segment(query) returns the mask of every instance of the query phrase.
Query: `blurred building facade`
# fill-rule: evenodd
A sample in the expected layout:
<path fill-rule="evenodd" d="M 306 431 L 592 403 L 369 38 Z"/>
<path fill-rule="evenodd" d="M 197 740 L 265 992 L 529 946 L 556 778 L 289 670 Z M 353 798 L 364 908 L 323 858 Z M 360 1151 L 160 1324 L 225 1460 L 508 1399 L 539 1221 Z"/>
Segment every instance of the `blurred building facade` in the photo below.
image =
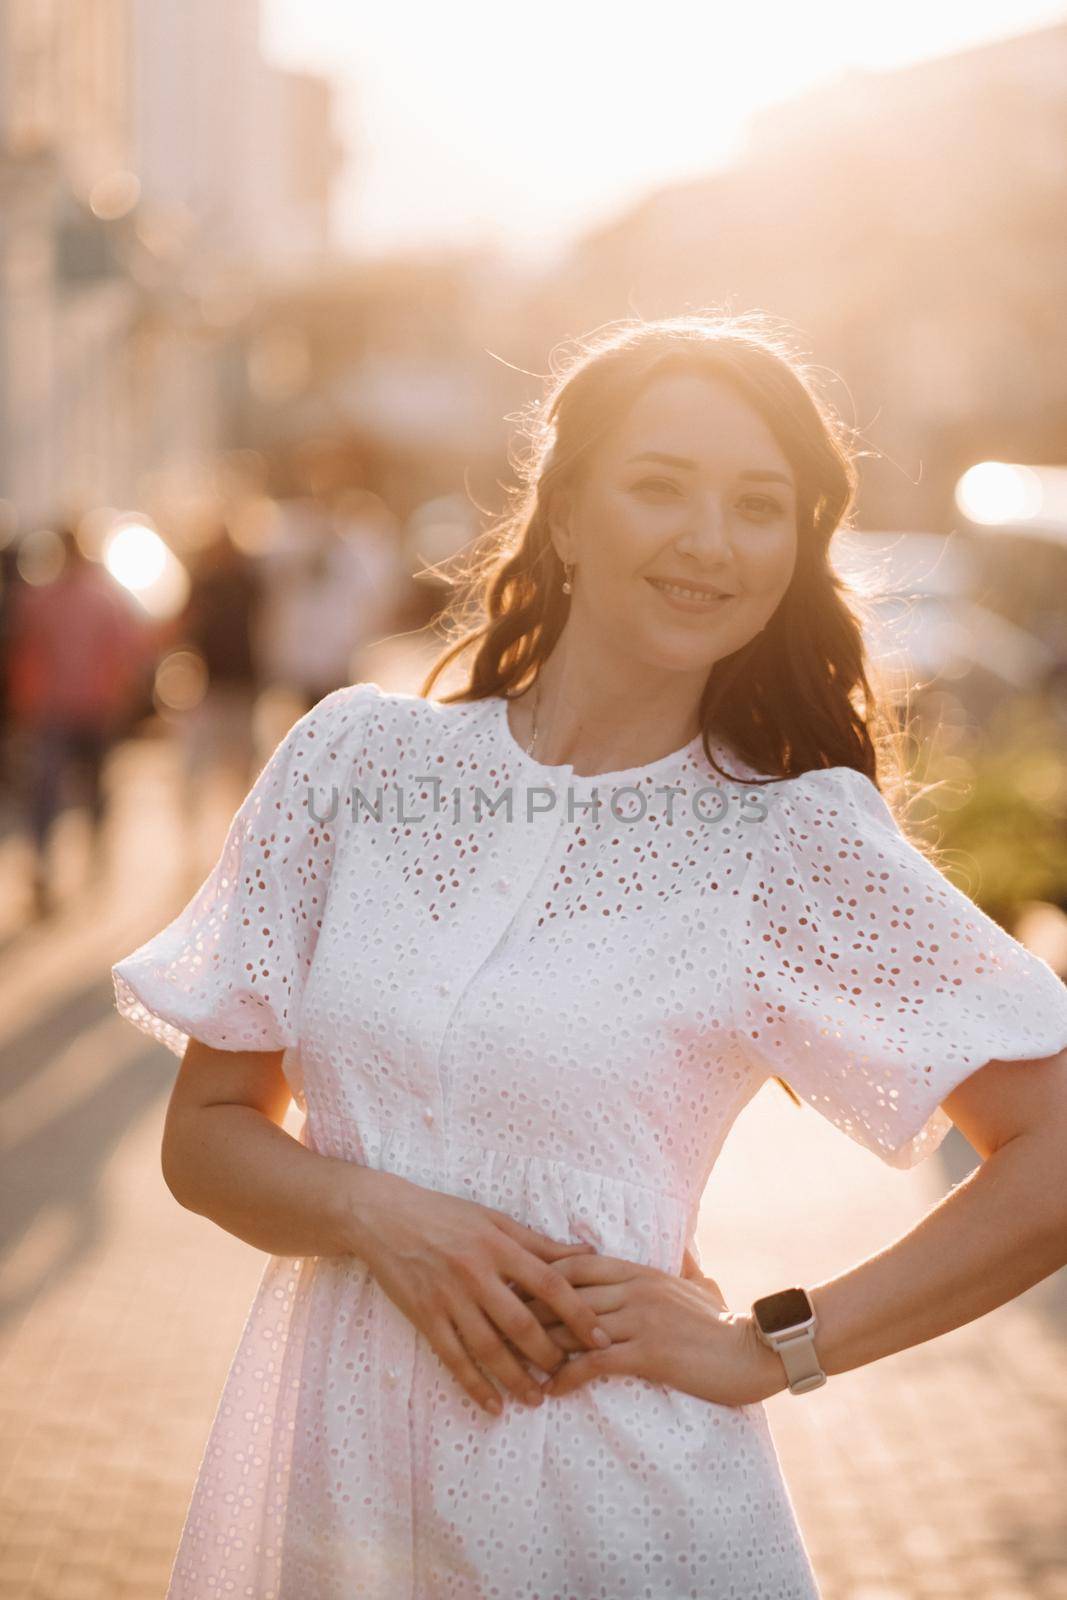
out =
<path fill-rule="evenodd" d="M 57 502 L 135 505 L 176 525 L 183 503 L 209 499 L 220 452 L 250 447 L 269 456 L 330 439 L 363 463 L 341 477 L 382 495 L 403 515 L 426 497 L 459 492 L 472 465 L 480 498 L 492 499 L 515 408 L 537 394 L 554 345 L 616 317 L 758 307 L 788 320 L 822 369 L 843 376 L 829 393 L 866 445 L 858 520 L 868 528 L 951 528 L 954 483 L 975 459 L 1057 461 L 1067 426 L 1067 321 L 1059 311 L 1067 264 L 1067 23 L 887 73 L 854 72 L 756 117 L 745 155 L 729 168 L 660 191 L 576 243 L 569 257 L 539 278 L 488 252 L 418 252 L 381 261 L 339 261 L 331 250 L 329 195 L 341 161 L 328 83 L 266 62 L 259 47 L 259 1 L 9 0 L 0 10 L 0 492 L 27 522 L 53 514 Z"/>
<path fill-rule="evenodd" d="M 245 269 L 271 281 L 321 265 L 331 252 L 330 201 L 332 182 L 342 163 L 342 149 L 333 131 L 331 91 L 326 80 L 283 70 L 265 60 L 260 49 L 260 0 L 184 0 L 180 7 L 160 6 L 156 0 L 133 0 L 136 167 L 153 207 L 186 226 L 209 293 L 211 265 L 223 263 L 237 286 Z"/>
<path fill-rule="evenodd" d="M 974 460 L 1060 461 L 1067 432 L 1067 227 L 1067 23 L 887 72 L 856 71 L 753 118 L 746 154 L 728 169 L 657 192 L 608 226 L 582 238 L 564 269 L 539 288 L 528 313 L 529 341 L 510 348 L 513 360 L 537 360 L 554 339 L 623 315 L 657 316 L 719 304 L 730 310 L 765 309 L 792 322 L 813 359 L 847 378 L 830 396 L 879 454 L 866 457 L 860 513 L 865 526 L 949 528 L 953 521 L 952 488 Z"/>
<path fill-rule="evenodd" d="M 232 435 L 232 394 L 243 364 L 242 329 L 264 282 L 314 270 L 330 250 L 329 192 L 340 161 L 327 83 L 274 68 L 260 52 L 258 0 L 187 0 L 179 7 L 148 0 L 8 0 L 0 9 L 0 497 L 13 505 L 20 525 L 46 519 L 65 507 L 163 503 L 178 484 L 188 494 Z"/>
<path fill-rule="evenodd" d="M 506 413 L 514 394 L 514 372 L 492 353 L 506 348 L 515 334 L 515 307 L 522 302 L 508 259 L 476 245 L 470 249 L 342 264 L 310 285 L 279 286 L 263 297 L 249 325 L 249 370 L 240 425 L 244 439 L 282 466 L 288 460 L 295 477 L 286 487 L 312 493 L 346 484 L 370 488 L 404 516 L 428 496 L 452 492 L 472 471 L 480 486 L 493 484 L 507 440 Z M 325 482 L 323 459 L 331 440 L 336 459 Z"/>

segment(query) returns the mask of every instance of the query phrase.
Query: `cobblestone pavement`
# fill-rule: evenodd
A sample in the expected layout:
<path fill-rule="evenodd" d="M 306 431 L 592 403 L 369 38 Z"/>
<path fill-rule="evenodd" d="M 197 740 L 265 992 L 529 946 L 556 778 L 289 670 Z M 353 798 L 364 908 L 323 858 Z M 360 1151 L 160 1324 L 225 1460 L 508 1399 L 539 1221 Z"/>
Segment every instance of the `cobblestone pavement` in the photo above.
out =
<path fill-rule="evenodd" d="M 107 967 L 166 921 L 188 896 L 189 878 L 168 809 L 168 751 L 150 742 L 118 751 L 112 772 L 122 867 L 96 888 L 74 893 L 47 928 L 0 927 L 0 1027 L 5 1249 L 0 1301 L 0 1600 L 150 1600 L 163 1594 L 203 1443 L 265 1257 L 175 1204 L 160 1177 L 157 1150 L 175 1061 L 114 1014 Z M 766 1410 L 825 1600 L 1067 1600 L 1067 1289 L 1062 1272 L 1001 1310 L 935 1341 L 844 1375 L 807 1396 L 776 1395 Z M 974 1164 L 970 1147 L 953 1131 L 939 1153 L 912 1173 L 891 1172 L 769 1084 L 742 1114 L 704 1197 L 700 1242 L 703 1263 L 735 1306 L 785 1283 L 811 1281 L 844 1269 L 897 1237 Z M 18 846 L 0 845 L 0 904 L 18 905 Z M 390 687 L 410 687 L 374 666 L 363 672 Z"/>

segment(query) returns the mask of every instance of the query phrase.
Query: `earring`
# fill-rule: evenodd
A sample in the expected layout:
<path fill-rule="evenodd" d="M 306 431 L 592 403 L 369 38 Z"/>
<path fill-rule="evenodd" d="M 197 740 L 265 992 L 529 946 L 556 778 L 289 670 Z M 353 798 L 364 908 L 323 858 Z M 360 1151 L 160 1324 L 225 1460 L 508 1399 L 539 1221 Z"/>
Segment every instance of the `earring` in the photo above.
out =
<path fill-rule="evenodd" d="M 562 593 L 569 595 L 572 593 L 572 586 L 570 580 L 570 575 L 573 570 L 574 563 L 564 561 L 564 568 L 565 574 L 562 586 Z"/>

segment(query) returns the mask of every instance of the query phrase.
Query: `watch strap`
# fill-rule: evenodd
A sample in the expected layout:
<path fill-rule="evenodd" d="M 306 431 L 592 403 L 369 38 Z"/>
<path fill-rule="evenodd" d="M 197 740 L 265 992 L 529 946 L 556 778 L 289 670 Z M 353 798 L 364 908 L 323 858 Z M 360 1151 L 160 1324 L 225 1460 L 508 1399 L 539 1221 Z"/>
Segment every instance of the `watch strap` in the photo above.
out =
<path fill-rule="evenodd" d="M 814 1341 L 818 1318 L 810 1294 L 800 1285 L 775 1295 L 759 1297 L 752 1305 L 752 1312 L 759 1337 L 770 1348 L 778 1352 L 785 1368 L 790 1393 L 801 1394 L 827 1383 L 827 1375 L 822 1368 Z M 782 1316 L 782 1295 L 801 1301 L 807 1313 L 779 1329 L 765 1328 L 762 1318 L 772 1322 Z"/>
<path fill-rule="evenodd" d="M 785 1368 L 790 1392 L 794 1394 L 805 1393 L 826 1383 L 828 1377 L 821 1367 L 815 1347 L 813 1329 L 804 1329 L 798 1333 L 775 1336 L 769 1341 L 778 1352 Z"/>

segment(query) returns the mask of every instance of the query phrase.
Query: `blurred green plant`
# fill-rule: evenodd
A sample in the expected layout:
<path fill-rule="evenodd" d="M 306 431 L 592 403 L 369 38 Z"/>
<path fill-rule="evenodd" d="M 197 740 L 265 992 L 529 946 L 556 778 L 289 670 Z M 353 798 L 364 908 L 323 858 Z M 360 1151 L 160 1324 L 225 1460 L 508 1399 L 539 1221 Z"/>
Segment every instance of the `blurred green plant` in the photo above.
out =
<path fill-rule="evenodd" d="M 915 777 L 938 787 L 911 811 L 916 830 L 933 846 L 941 870 L 997 922 L 1010 929 L 1025 901 L 1046 901 L 1067 910 L 1067 732 L 1061 712 L 1041 696 L 1015 695 L 1009 704 L 995 710 L 984 726 L 954 731 L 951 751 L 937 753 L 937 729 L 921 739 Z"/>

